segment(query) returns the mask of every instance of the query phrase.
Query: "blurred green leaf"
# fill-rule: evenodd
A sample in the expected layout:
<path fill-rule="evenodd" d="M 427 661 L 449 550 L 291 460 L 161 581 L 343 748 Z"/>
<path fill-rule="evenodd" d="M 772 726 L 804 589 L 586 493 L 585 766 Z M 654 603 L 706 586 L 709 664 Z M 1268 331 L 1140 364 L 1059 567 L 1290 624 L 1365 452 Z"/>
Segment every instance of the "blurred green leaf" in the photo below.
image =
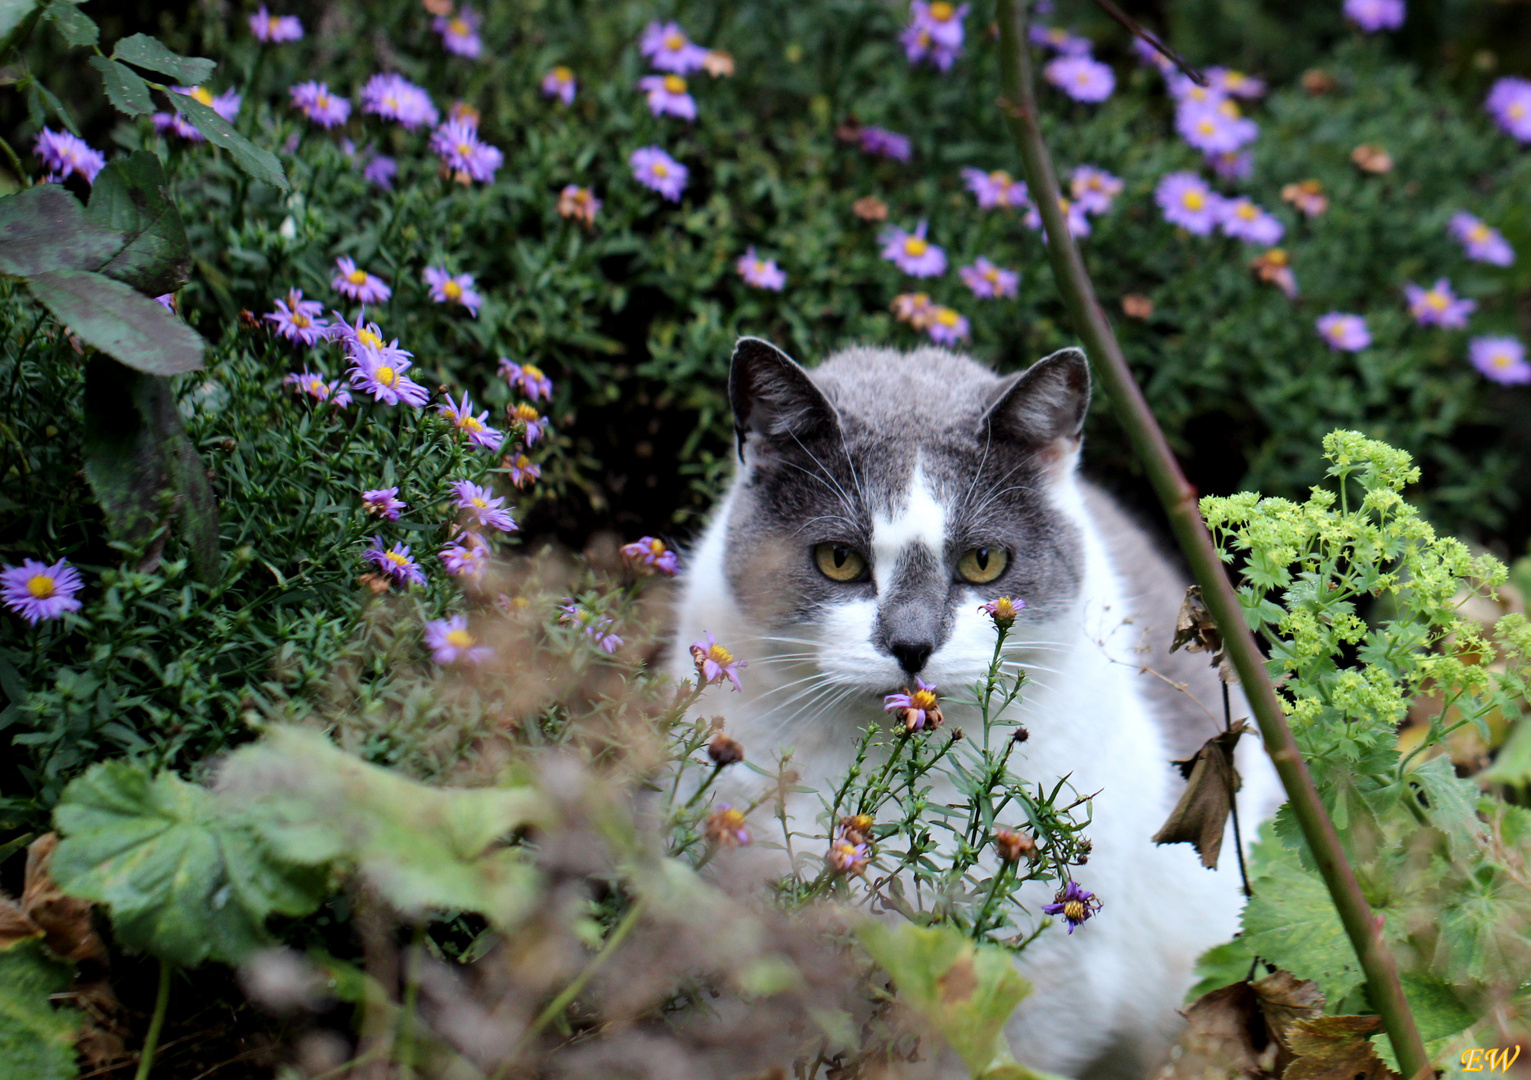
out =
<path fill-rule="evenodd" d="M 210 107 L 187 94 L 169 93 L 168 97 L 173 107 L 212 144 L 228 151 L 240 168 L 250 176 L 285 191 L 291 188 L 280 162 L 274 154 L 256 145 L 237 132 L 231 124 Z"/>
<path fill-rule="evenodd" d="M 112 57 L 171 77 L 184 86 L 195 86 L 205 81 L 217 66 L 214 60 L 203 58 L 188 58 L 171 51 L 157 39 L 146 34 L 138 33 L 118 41 L 113 50 Z"/>
<path fill-rule="evenodd" d="M 121 235 L 103 229 L 84 212 L 75 198 L 59 184 L 35 185 L 0 200 L 0 273 L 23 278 L 59 270 L 92 269 L 106 263 L 123 244 Z"/>
<path fill-rule="evenodd" d="M 167 375 L 201 369 L 204 343 L 198 334 L 161 305 L 127 285 L 97 273 L 75 270 L 57 270 L 28 278 L 28 285 L 34 297 L 84 341 L 135 369 L 150 374 Z"/>
<path fill-rule="evenodd" d="M 148 85 L 144 79 L 121 63 L 106 57 L 95 55 L 89 57 L 89 63 L 100 73 L 108 100 L 116 109 L 130 117 L 149 114 L 154 111 Z"/>
<path fill-rule="evenodd" d="M 70 0 L 52 0 L 44 11 L 43 17 L 52 23 L 65 42 L 72 47 L 87 47 L 95 45 L 99 39 L 99 31 L 94 21 L 78 10 L 75 3 Z"/>
<path fill-rule="evenodd" d="M 1523 718 L 1515 724 L 1492 764 L 1478 776 L 1480 780 L 1517 786 L 1531 785 L 1531 723 Z"/>
<path fill-rule="evenodd" d="M 141 150 L 109 163 L 94 180 L 86 216 L 102 229 L 125 237 L 124 247 L 96 271 L 128 284 L 150 297 L 174 291 L 188 280 L 191 263 L 190 249 L 182 219 L 170 196 L 168 184 L 158 157 L 151 151 Z"/>
<path fill-rule="evenodd" d="M 1474 783 L 1456 776 L 1450 757 L 1443 755 L 1428 760 L 1409 773 L 1407 779 L 1418 786 L 1426 799 L 1428 820 L 1448 837 L 1454 857 L 1468 860 L 1476 851 L 1476 838 L 1483 834 L 1484 827 L 1477 814 L 1480 792 Z"/>
<path fill-rule="evenodd" d="M 70 1080 L 77 1075 L 74 1041 L 84 1015 L 79 1012 L 54 1008 L 48 996 L 67 990 L 72 978 L 69 967 L 46 956 L 39 942 L 28 940 L 0 953 L 0 1076 L 28 1080 Z"/>
<path fill-rule="evenodd" d="M 0 44 L 7 48 L 10 43 L 9 39 L 27 17 L 37 8 L 39 0 L 0 0 Z"/>

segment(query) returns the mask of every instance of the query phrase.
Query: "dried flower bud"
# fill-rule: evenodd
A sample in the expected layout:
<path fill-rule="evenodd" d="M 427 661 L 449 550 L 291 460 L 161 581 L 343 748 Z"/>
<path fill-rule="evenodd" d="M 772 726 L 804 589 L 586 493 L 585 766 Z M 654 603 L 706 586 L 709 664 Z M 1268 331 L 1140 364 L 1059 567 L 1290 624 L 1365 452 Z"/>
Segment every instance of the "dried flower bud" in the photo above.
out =
<path fill-rule="evenodd" d="M 425 10 L 432 15 L 439 17 L 447 17 L 453 12 L 453 0 L 422 0 Z"/>
<path fill-rule="evenodd" d="M 887 203 L 875 196 L 864 196 L 856 200 L 852 206 L 853 213 L 863 220 L 877 222 L 886 220 L 889 213 Z"/>
<path fill-rule="evenodd" d="M 1154 305 L 1151 299 L 1141 294 L 1132 293 L 1122 297 L 1122 309 L 1125 315 L 1131 318 L 1145 321 L 1153 316 Z"/>
<path fill-rule="evenodd" d="M 1351 161 L 1364 171 L 1373 174 L 1383 174 L 1391 171 L 1394 166 L 1393 160 L 1381 144 L 1361 144 L 1351 152 Z"/>
<path fill-rule="evenodd" d="M 255 330 L 260 328 L 262 324 L 260 320 L 254 313 L 247 309 L 242 309 L 238 316 L 240 324 L 247 330 Z"/>
<path fill-rule="evenodd" d="M 1333 76 L 1321 69 L 1311 69 L 1303 73 L 1300 81 L 1304 90 L 1311 96 L 1319 96 L 1334 92 L 1337 88 L 1337 83 Z"/>
<path fill-rule="evenodd" d="M 1018 726 L 1012 736 L 1012 741 L 1017 744 L 1025 743 L 1029 738 L 1029 730 L 1023 726 Z"/>
<path fill-rule="evenodd" d="M 863 814 L 845 816 L 840 820 L 841 834 L 842 838 L 853 844 L 864 844 L 870 842 L 872 829 L 874 821 L 871 815 Z"/>
<path fill-rule="evenodd" d="M 1034 838 L 1025 832 L 999 827 L 994 831 L 994 845 L 1002 860 L 1008 863 L 1015 863 L 1024 857 L 1029 862 L 1035 861 L 1040 854 Z"/>
<path fill-rule="evenodd" d="M 732 76 L 735 71 L 735 61 L 731 54 L 722 50 L 714 49 L 707 52 L 703 60 L 703 69 L 714 78 Z"/>
<path fill-rule="evenodd" d="M 1327 210 L 1329 203 L 1328 197 L 1323 193 L 1322 183 L 1316 179 L 1310 179 L 1297 183 L 1287 184 L 1282 189 L 1282 198 L 1300 211 L 1309 218 L 1317 217 Z"/>
<path fill-rule="evenodd" d="M 742 761 L 744 757 L 744 750 L 741 744 L 727 735 L 718 733 L 707 747 L 708 756 L 715 765 L 722 767 Z"/>
<path fill-rule="evenodd" d="M 790 785 L 798 783 L 801 778 L 801 774 L 797 770 L 789 769 L 780 774 L 780 779 L 782 783 Z"/>

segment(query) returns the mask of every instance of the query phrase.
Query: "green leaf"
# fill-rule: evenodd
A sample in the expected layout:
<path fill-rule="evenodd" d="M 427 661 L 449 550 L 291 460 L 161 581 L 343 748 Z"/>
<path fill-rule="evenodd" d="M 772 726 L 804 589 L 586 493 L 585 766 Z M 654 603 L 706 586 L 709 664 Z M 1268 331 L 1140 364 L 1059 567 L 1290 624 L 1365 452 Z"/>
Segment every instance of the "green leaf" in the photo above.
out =
<path fill-rule="evenodd" d="M 231 124 L 210 107 L 187 94 L 169 93 L 168 97 L 173 107 L 214 145 L 228 151 L 242 170 L 255 179 L 272 185 L 284 191 L 289 190 L 290 186 L 280 163 L 274 154 L 254 144 L 237 132 Z"/>
<path fill-rule="evenodd" d="M 1514 725 L 1506 741 L 1499 751 L 1492 765 L 1478 776 L 1481 780 L 1518 786 L 1531 785 L 1531 723 L 1523 720 Z"/>
<path fill-rule="evenodd" d="M 1457 777 L 1450 758 L 1443 755 L 1424 762 L 1407 775 L 1407 779 L 1418 786 L 1428 805 L 1426 813 L 1430 823 L 1447 835 L 1454 858 L 1467 860 L 1477 849 L 1477 838 L 1485 832 L 1476 812 L 1480 793 L 1475 783 Z"/>
<path fill-rule="evenodd" d="M 94 21 L 79 11 L 75 4 L 65 0 L 53 0 L 43 12 L 43 17 L 53 23 L 57 31 L 67 44 L 72 47 L 93 47 L 99 41 L 99 31 Z"/>
<path fill-rule="evenodd" d="M 41 82 L 34 79 L 31 86 L 47 104 L 49 108 L 70 133 L 80 137 L 80 132 L 72 116 L 58 97 L 54 94 Z"/>
<path fill-rule="evenodd" d="M 58 270 L 29 278 L 28 284 L 33 296 L 83 340 L 132 368 L 151 374 L 166 375 L 201 369 L 204 344 L 199 335 L 162 306 L 125 284 L 96 273 L 74 270 Z"/>
<path fill-rule="evenodd" d="M 105 514 L 112 536 L 135 546 L 145 547 L 172 516 L 178 521 L 198 579 L 215 584 L 220 574 L 217 505 L 202 463 L 186 433 L 167 377 L 141 374 L 105 356 L 95 356 L 87 365 L 84 400 L 84 473 Z M 157 562 L 157 551 L 151 555 L 150 563 Z"/>
<path fill-rule="evenodd" d="M 60 270 L 92 269 L 105 263 L 121 248 L 123 238 L 118 234 L 103 230 L 85 214 L 77 200 L 61 185 L 44 183 L 0 199 L 0 273 L 20 277 L 28 277 Z"/>
<path fill-rule="evenodd" d="M 124 236 L 125 244 L 108 262 L 96 268 L 98 272 L 126 283 L 150 297 L 171 292 L 189 280 L 191 253 L 180 214 L 171 199 L 167 181 L 157 155 L 144 149 L 112 162 L 99 173 L 93 185 L 86 217 L 103 230 Z"/>
<path fill-rule="evenodd" d="M 55 823 L 64 834 L 52 862 L 53 877 L 64 892 L 107 906 L 116 935 L 123 944 L 188 967 L 210 959 L 236 964 L 271 940 L 263 923 L 272 912 L 295 916 L 313 911 L 321 896 L 320 879 L 277 861 L 249 825 L 224 809 L 209 791 L 166 772 L 152 779 L 143 765 L 122 761 L 102 762 L 69 784 L 55 810 Z"/>
<path fill-rule="evenodd" d="M 216 68 L 216 61 L 204 58 L 187 58 L 171 51 L 157 39 L 146 34 L 138 33 L 118 41 L 113 50 L 112 57 L 171 77 L 181 84 L 189 87 L 203 83 Z"/>
<path fill-rule="evenodd" d="M 26 941 L 0 953 L 0 1076 L 41 1080 L 70 1080 L 77 1076 L 74 1042 L 82 1017 L 81 1013 L 55 1009 L 48 996 L 66 990 L 71 982 L 70 968 L 47 957 L 38 941 Z"/>
<path fill-rule="evenodd" d="M 1187 994 L 1185 1000 L 1190 1005 L 1213 991 L 1248 979 L 1256 957 L 1242 936 L 1208 949 L 1196 960 L 1195 971 L 1198 981 Z"/>
<path fill-rule="evenodd" d="M 9 37 L 19 29 L 23 21 L 37 8 L 39 0 L 0 0 L 0 42 L 7 50 L 10 44 Z M 4 50 L 0 50 L 2 56 Z"/>
<path fill-rule="evenodd" d="M 154 111 L 147 81 L 124 65 L 107 57 L 92 55 L 87 61 L 100 73 L 108 100 L 117 110 L 129 116 L 145 115 Z"/>

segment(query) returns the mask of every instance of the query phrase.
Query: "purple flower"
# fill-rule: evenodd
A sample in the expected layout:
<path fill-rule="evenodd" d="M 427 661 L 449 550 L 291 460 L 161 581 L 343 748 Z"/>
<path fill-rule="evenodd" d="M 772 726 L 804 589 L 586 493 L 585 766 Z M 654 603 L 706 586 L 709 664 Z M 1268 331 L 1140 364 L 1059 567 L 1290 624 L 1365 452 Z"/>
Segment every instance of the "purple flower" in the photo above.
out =
<path fill-rule="evenodd" d="M 425 630 L 425 644 L 431 650 L 433 662 L 443 666 L 458 664 L 478 665 L 494 656 L 493 648 L 477 645 L 477 639 L 469 632 L 466 615 L 456 615 L 447 620 L 435 620 L 427 623 Z"/>
<path fill-rule="evenodd" d="M 394 158 L 384 155 L 378 155 L 363 167 L 363 177 L 369 182 L 386 190 L 391 190 L 398 171 L 397 163 Z"/>
<path fill-rule="evenodd" d="M 1220 222 L 1223 233 L 1231 237 L 1271 247 L 1278 243 L 1284 233 L 1284 226 L 1274 217 L 1247 197 L 1222 200 Z"/>
<path fill-rule="evenodd" d="M 330 336 L 343 342 L 348 357 L 353 359 L 362 354 L 369 352 L 385 363 L 395 363 L 408 359 L 413 354 L 399 348 L 397 338 L 385 344 L 378 324 L 365 322 L 365 313 L 359 313 L 353 326 L 339 311 L 332 311 L 336 323 L 330 328 Z"/>
<path fill-rule="evenodd" d="M 623 639 L 610 630 L 615 624 L 613 619 L 602 616 L 583 605 L 579 604 L 572 598 L 566 597 L 560 605 L 561 614 L 559 620 L 561 624 L 578 628 L 604 652 L 612 655 L 623 643 Z"/>
<path fill-rule="evenodd" d="M 780 291 L 785 287 L 786 275 L 773 260 L 764 260 L 758 257 L 752 245 L 736 262 L 736 269 L 746 283 L 752 286 L 769 290 Z"/>
<path fill-rule="evenodd" d="M 350 381 L 352 385 L 369 394 L 377 401 L 393 406 L 403 402 L 414 407 L 422 407 L 429 399 L 429 390 L 402 374 L 413 365 L 406 357 L 412 355 L 402 350 L 391 349 L 387 352 L 364 345 L 352 353 L 353 366 L 349 370 Z"/>
<path fill-rule="evenodd" d="M 1073 881 L 1069 881 L 1065 889 L 1057 895 L 1055 902 L 1043 906 L 1042 911 L 1049 915 L 1063 915 L 1068 925 L 1068 934 L 1072 934 L 1073 930 L 1098 913 L 1102 905 L 1100 900 L 1094 894 L 1082 889 Z"/>
<path fill-rule="evenodd" d="M 425 584 L 426 578 L 411 555 L 409 547 L 397 542 L 392 549 L 385 549 L 381 536 L 374 536 L 371 545 L 364 552 L 364 559 L 377 567 L 395 586 L 406 587 L 412 584 Z"/>
<path fill-rule="evenodd" d="M 1205 236 L 1210 234 L 1218 223 L 1222 198 L 1211 191 L 1201 178 L 1189 172 L 1177 172 L 1166 175 L 1156 187 L 1155 198 L 1162 209 L 1166 220 L 1196 235 Z"/>
<path fill-rule="evenodd" d="M 349 256 L 341 256 L 336 259 L 337 272 L 332 281 L 332 286 L 344 296 L 365 303 L 378 303 L 388 300 L 391 295 L 391 288 L 379 278 L 364 270 L 360 269 Z"/>
<path fill-rule="evenodd" d="M 301 40 L 304 34 L 301 22 L 296 16 L 278 16 L 270 14 L 264 4 L 258 8 L 257 12 L 249 17 L 249 24 L 253 35 L 263 43 L 283 43 Z"/>
<path fill-rule="evenodd" d="M 872 126 L 862 126 L 857 134 L 863 153 L 904 162 L 910 161 L 912 153 L 912 144 L 908 137 L 880 127 Z"/>
<path fill-rule="evenodd" d="M 729 803 L 719 803 L 709 814 L 705 822 L 704 831 L 708 839 L 716 844 L 729 847 L 750 845 L 751 836 L 746 826 L 746 814 Z"/>
<path fill-rule="evenodd" d="M 553 383 L 538 367 L 532 364 L 518 364 L 502 356 L 499 366 L 499 372 L 513 388 L 519 387 L 524 394 L 533 401 L 551 399 Z"/>
<path fill-rule="evenodd" d="M 973 192 L 981 209 L 990 209 L 998 207 L 1008 208 L 1025 205 L 1029 198 L 1026 182 L 1014 180 L 1009 173 L 1003 170 L 988 172 L 969 167 L 961 170 L 965 185 Z"/>
<path fill-rule="evenodd" d="M 507 410 L 509 419 L 512 424 L 524 425 L 524 438 L 527 445 L 531 446 L 542 436 L 549 424 L 546 418 L 542 418 L 530 404 L 520 403 Z"/>
<path fill-rule="evenodd" d="M 508 470 L 511 482 L 519 489 L 527 486 L 539 479 L 541 475 L 541 467 L 532 462 L 523 450 L 518 447 L 514 458 L 507 457 L 501 462 Z"/>
<path fill-rule="evenodd" d="M 479 528 L 489 528 L 508 533 L 518 531 L 518 526 L 504 506 L 506 499 L 502 497 L 494 498 L 489 488 L 476 485 L 468 480 L 457 480 L 450 484 L 456 498 L 456 508 L 468 511 Z"/>
<path fill-rule="evenodd" d="M 568 184 L 561 190 L 557 206 L 560 216 L 580 221 L 588 227 L 592 227 L 603 203 L 589 188 Z"/>
<path fill-rule="evenodd" d="M 1208 80 L 1210 88 L 1218 92 L 1238 97 L 1253 98 L 1263 96 L 1267 89 L 1265 81 L 1245 75 L 1241 72 L 1219 66 L 1205 70 L 1204 75 Z"/>
<path fill-rule="evenodd" d="M 1163 75 L 1169 77 L 1177 72 L 1174 63 L 1145 40 L 1134 35 L 1131 45 L 1133 52 L 1141 62 L 1155 68 Z"/>
<path fill-rule="evenodd" d="M 1071 173 L 1070 188 L 1075 203 L 1086 213 L 1100 214 L 1108 211 L 1113 201 L 1123 190 L 1123 181 L 1103 170 L 1092 166 L 1080 165 Z"/>
<path fill-rule="evenodd" d="M 34 151 L 48 169 L 51 176 L 61 180 L 74 173 L 81 175 L 88 183 L 92 183 L 105 164 L 104 155 L 90 147 L 80 138 L 68 132 L 55 132 L 45 126 L 36 138 Z"/>
<path fill-rule="evenodd" d="M 1522 142 L 1531 142 L 1531 81 L 1520 77 L 1509 76 L 1498 79 L 1493 85 L 1485 102 L 1485 107 L 1504 130 Z"/>
<path fill-rule="evenodd" d="M 1499 232 L 1468 213 L 1459 212 L 1450 219 L 1449 228 L 1452 235 L 1464 244 L 1466 254 L 1469 259 L 1501 266 L 1511 265 L 1514 260 L 1514 252 Z"/>
<path fill-rule="evenodd" d="M 1370 346 L 1373 340 L 1362 316 L 1331 312 L 1318 319 L 1316 325 L 1318 330 L 1334 351 L 1360 351 Z"/>
<path fill-rule="evenodd" d="M 1013 625 L 1019 611 L 1027 606 L 1023 599 L 1003 596 L 979 605 L 978 610 L 990 616 L 998 627 L 1006 629 Z"/>
<path fill-rule="evenodd" d="M 1405 285 L 1410 311 L 1420 325 L 1433 325 L 1457 330 L 1467 325 L 1467 317 L 1476 307 L 1476 301 L 1457 298 L 1453 292 L 1448 279 L 1442 277 L 1429 290 L 1410 282 Z"/>
<path fill-rule="evenodd" d="M 1234 100 L 1225 98 L 1216 102 L 1199 102 L 1188 99 L 1184 100 L 1176 107 L 1176 128 L 1187 143 L 1209 155 L 1236 151 L 1258 137 L 1259 128 L 1255 122 L 1243 116 Z"/>
<path fill-rule="evenodd" d="M 649 58 L 652 66 L 657 70 L 676 73 L 683 76 L 702 69 L 705 65 L 708 53 L 706 49 L 692 43 L 677 22 L 662 23 L 655 21 L 647 26 L 640 40 L 640 54 Z"/>
<path fill-rule="evenodd" d="M 438 113 L 427 92 L 395 73 L 381 73 L 371 76 L 360 92 L 363 112 L 397 121 L 409 131 L 425 125 L 434 126 L 438 120 Z"/>
<path fill-rule="evenodd" d="M 921 220 L 913 234 L 894 226 L 885 230 L 879 239 L 884 246 L 881 254 L 883 258 L 893 262 L 905 273 L 915 277 L 929 277 L 942 275 L 947 267 L 947 260 L 943 249 L 926 239 L 927 221 Z"/>
<path fill-rule="evenodd" d="M 444 268 L 426 267 L 422 278 L 430 288 L 430 298 L 437 303 L 458 303 L 468 308 L 472 316 L 476 317 L 483 300 L 482 296 L 474 290 L 475 279 L 473 275 L 466 273 L 451 275 Z"/>
<path fill-rule="evenodd" d="M 687 82 L 682 76 L 674 74 L 645 76 L 639 80 L 639 87 L 646 92 L 648 105 L 653 115 L 658 116 L 669 114 L 688 120 L 696 119 L 696 107 L 694 99 L 687 91 Z"/>
<path fill-rule="evenodd" d="M 1091 225 L 1082 205 L 1060 196 L 1059 205 L 1064 215 L 1070 234 L 1075 237 L 1085 237 L 1091 234 Z M 1037 206 L 1028 202 L 1028 207 L 1022 223 L 1032 230 L 1042 230 L 1043 221 Z"/>
<path fill-rule="evenodd" d="M 363 509 L 370 515 L 377 516 L 390 521 L 399 521 L 400 511 L 408 507 L 407 503 L 397 498 L 399 488 L 395 486 L 385 489 L 364 490 L 362 494 Z"/>
<path fill-rule="evenodd" d="M 311 346 L 330 335 L 330 325 L 322 317 L 323 303 L 312 300 L 304 300 L 302 289 L 291 289 L 285 300 L 278 298 L 273 301 L 277 311 L 265 314 L 263 318 L 275 324 L 277 333 L 288 340 Z"/>
<path fill-rule="evenodd" d="M 960 268 L 959 273 L 963 281 L 978 298 L 1016 297 L 1020 273 L 999 267 L 984 257 L 978 257 L 974 264 Z"/>
<path fill-rule="evenodd" d="M 1405 15 L 1405 5 L 1403 0 L 1345 0 L 1343 7 L 1343 15 L 1365 32 L 1372 33 L 1385 29 L 1395 29 L 1402 25 Z"/>
<path fill-rule="evenodd" d="M 495 173 L 503 163 L 503 152 L 478 138 L 476 126 L 464 120 L 451 120 L 439 127 L 431 136 L 431 146 L 460 179 L 464 177 L 486 183 L 492 181 Z"/>
<path fill-rule="evenodd" d="M 320 403 L 329 403 L 338 408 L 347 408 L 351 403 L 353 395 L 336 380 L 327 382 L 323 375 L 314 373 L 305 369 L 302 373 L 290 373 L 284 377 L 284 384 L 292 387 L 296 393 L 305 394 Z"/>
<path fill-rule="evenodd" d="M 676 553 L 670 549 L 659 539 L 649 536 L 644 536 L 637 541 L 624 545 L 620 549 L 620 554 L 629 565 L 640 572 L 647 573 L 657 572 L 665 576 L 674 576 L 678 570 L 678 559 Z"/>
<path fill-rule="evenodd" d="M 438 554 L 448 574 L 457 578 L 477 579 L 482 573 L 488 561 L 488 548 L 486 543 L 474 533 L 465 533 L 463 543 L 450 542 L 441 549 Z"/>
<path fill-rule="evenodd" d="M 460 403 L 453 403 L 449 396 L 446 404 L 440 407 L 440 414 L 449 417 L 458 431 L 465 433 L 473 444 L 497 452 L 503 440 L 503 434 L 487 424 L 488 411 L 484 410 L 475 416 L 465 390 Z"/>
<path fill-rule="evenodd" d="M 1244 179 L 1251 175 L 1253 166 L 1253 155 L 1246 151 L 1231 151 L 1208 155 L 1207 159 L 1215 174 L 1222 180 L 1231 182 Z"/>
<path fill-rule="evenodd" d="M 679 202 L 681 194 L 686 187 L 689 175 L 687 167 L 677 162 L 657 146 L 647 146 L 634 151 L 629 160 L 635 178 L 640 184 L 657 192 L 669 201 Z"/>
<path fill-rule="evenodd" d="M 1086 55 L 1065 55 L 1048 62 L 1044 69 L 1044 77 L 1076 101 L 1096 103 L 1106 100 L 1112 93 L 1115 85 L 1114 74 L 1109 66 Z"/>
<path fill-rule="evenodd" d="M 1032 43 L 1062 55 L 1090 55 L 1094 45 L 1090 39 L 1073 34 L 1059 27 L 1048 27 L 1038 24 L 1033 24 L 1028 31 L 1028 38 Z"/>
<path fill-rule="evenodd" d="M 482 43 L 477 32 L 483 18 L 464 5 L 455 15 L 435 17 L 432 28 L 441 35 L 444 48 L 451 53 L 471 59 L 480 56 L 482 49 Z"/>
<path fill-rule="evenodd" d="M 970 9 L 968 4 L 956 6 L 946 0 L 911 0 L 910 23 L 900 36 L 908 61 L 913 65 L 927 59 L 941 71 L 948 71 L 961 51 L 964 37 L 963 20 Z"/>
<path fill-rule="evenodd" d="M 844 837 L 839 837 L 833 841 L 826 855 L 826 863 L 837 872 L 851 874 L 862 874 L 869 862 L 869 848 L 866 842 L 854 842 Z"/>
<path fill-rule="evenodd" d="M 350 115 L 351 105 L 347 98 L 332 94 L 326 84 L 314 81 L 310 81 L 290 87 L 289 92 L 293 105 L 302 111 L 309 120 L 325 128 L 330 128 L 346 122 Z"/>
<path fill-rule="evenodd" d="M 951 345 L 968 338 L 970 333 L 969 320 L 950 307 L 936 306 L 929 315 L 925 328 L 929 337 L 938 344 Z"/>
<path fill-rule="evenodd" d="M 79 610 L 83 604 L 73 597 L 82 587 L 82 581 L 77 571 L 64 558 L 51 565 L 32 559 L 24 559 L 19 567 L 7 566 L 0 573 L 0 598 L 9 609 L 16 612 L 34 626 L 41 620 L 59 618 L 66 612 Z"/>
<path fill-rule="evenodd" d="M 240 94 L 231 90 L 215 97 L 202 87 L 176 87 L 171 88 L 172 92 L 191 97 L 200 103 L 211 108 L 224 119 L 232 122 L 238 114 L 242 99 Z M 165 113 L 157 112 L 152 115 L 151 119 L 157 129 L 163 131 L 167 130 L 188 141 L 205 141 L 201 132 L 175 112 Z"/>
<path fill-rule="evenodd" d="M 705 634 L 706 640 L 693 643 L 690 651 L 702 685 L 720 683 L 726 678 L 732 682 L 735 691 L 742 690 L 738 670 L 748 666 L 748 661 L 737 660 L 727 648 L 716 642 L 712 633 L 708 630 Z"/>
<path fill-rule="evenodd" d="M 1513 336 L 1491 337 L 1486 336 L 1470 339 L 1469 350 L 1471 362 L 1484 376 L 1492 381 L 1506 385 L 1531 383 L 1531 363 L 1527 362 L 1525 345 Z"/>
<path fill-rule="evenodd" d="M 576 94 L 577 82 L 571 69 L 567 66 L 559 65 L 548 71 L 541 81 L 541 91 L 546 97 L 559 99 L 566 105 L 572 105 Z"/>
<path fill-rule="evenodd" d="M 943 723 L 936 684 L 925 682 L 916 676 L 917 690 L 886 695 L 884 699 L 884 710 L 897 713 L 906 730 L 910 732 L 939 726 Z"/>

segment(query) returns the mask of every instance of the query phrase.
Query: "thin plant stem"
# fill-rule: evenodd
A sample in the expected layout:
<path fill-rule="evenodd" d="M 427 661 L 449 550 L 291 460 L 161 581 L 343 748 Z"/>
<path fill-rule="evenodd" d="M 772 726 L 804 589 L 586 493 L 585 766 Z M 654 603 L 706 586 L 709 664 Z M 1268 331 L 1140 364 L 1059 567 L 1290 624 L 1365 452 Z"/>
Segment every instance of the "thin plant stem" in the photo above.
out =
<path fill-rule="evenodd" d="M 1232 820 L 1236 851 L 1244 895 L 1247 899 L 1253 895 L 1242 845 L 1241 831 L 1237 800 L 1237 781 L 1235 773 L 1230 770 L 1229 783 L 1230 813 Z M 1225 731 L 1231 730 L 1231 706 L 1229 686 L 1219 670 L 1225 721 Z"/>
<path fill-rule="evenodd" d="M 1057 177 L 1040 128 L 1031 70 L 1024 0 L 999 0 L 1001 108 L 1019 152 L 1029 186 L 1043 222 L 1050 261 L 1061 295 L 1098 376 L 1166 513 L 1172 530 L 1219 628 L 1293 812 L 1365 975 L 1369 999 L 1382 1019 L 1406 1080 L 1430 1077 L 1430 1061 L 1400 983 L 1397 967 L 1346 856 L 1268 679 L 1264 660 L 1198 508 L 1197 493 L 1185 478 L 1121 351 L 1061 212 Z"/>
<path fill-rule="evenodd" d="M 148 1080 L 163 1027 L 168 1007 L 172 966 L 168 960 L 160 960 L 158 985 L 154 1009 L 135 1073 L 134 1080 Z"/>

